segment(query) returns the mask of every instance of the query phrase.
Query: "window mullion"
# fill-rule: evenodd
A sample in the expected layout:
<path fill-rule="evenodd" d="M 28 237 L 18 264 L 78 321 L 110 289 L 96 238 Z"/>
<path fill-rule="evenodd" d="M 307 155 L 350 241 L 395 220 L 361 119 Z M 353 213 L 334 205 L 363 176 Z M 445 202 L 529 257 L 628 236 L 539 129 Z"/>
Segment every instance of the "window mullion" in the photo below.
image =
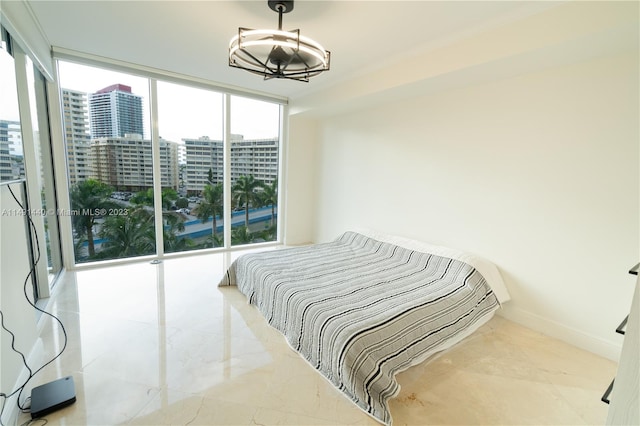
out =
<path fill-rule="evenodd" d="M 55 177 L 57 188 L 57 194 L 58 206 L 62 211 L 71 212 L 71 203 L 69 193 L 69 183 L 66 164 L 66 146 L 58 149 L 54 143 L 53 152 L 53 160 Z M 50 131 L 53 141 L 57 135 L 64 140 L 64 125 L 61 99 L 58 82 L 58 62 L 54 60 L 54 74 L 56 77 L 56 82 L 47 82 L 47 95 L 50 123 Z M 62 241 L 62 251 L 63 265 L 67 270 L 71 270 L 75 269 L 75 263 L 73 233 L 73 228 L 70 214 L 58 215 L 60 230 L 60 234 Z"/>
<path fill-rule="evenodd" d="M 225 92 L 223 99 L 223 118 L 224 122 L 223 129 L 223 179 L 224 201 L 223 205 L 224 215 L 224 246 L 226 250 L 231 247 L 231 166 L 231 99 L 231 95 Z"/>
<path fill-rule="evenodd" d="M 280 143 L 278 151 L 278 186 L 277 217 L 276 221 L 277 225 L 277 241 L 281 242 L 285 242 L 285 202 L 286 204 L 285 195 L 286 191 L 282 190 L 286 181 L 286 169 L 282 165 L 286 164 L 286 156 L 288 144 L 288 133 L 289 123 L 288 118 L 289 116 L 288 105 L 280 105 L 279 109 L 280 113 L 279 122 L 279 133 Z"/>
<path fill-rule="evenodd" d="M 154 195 L 154 212 L 156 251 L 157 256 L 160 258 L 164 257 L 164 238 L 163 231 L 164 225 L 162 211 L 162 186 L 159 139 L 158 120 L 157 83 L 157 79 L 149 79 L 149 89 L 151 116 L 151 136 L 153 181 Z"/>
<path fill-rule="evenodd" d="M 25 171 L 29 209 L 33 212 L 43 212 L 40 189 L 40 164 L 33 133 L 33 126 L 28 89 L 28 82 L 26 70 L 26 55 L 19 46 L 14 46 L 13 54 L 15 62 L 16 83 L 18 91 L 20 121 Z M 35 280 L 37 287 L 37 293 L 45 297 L 49 295 L 45 232 L 43 214 L 32 215 L 32 221 L 37 238 L 34 238 L 33 244 L 39 244 L 32 249 L 41 253 L 41 258 L 35 268 Z M 34 253 L 34 259 L 38 258 Z"/>

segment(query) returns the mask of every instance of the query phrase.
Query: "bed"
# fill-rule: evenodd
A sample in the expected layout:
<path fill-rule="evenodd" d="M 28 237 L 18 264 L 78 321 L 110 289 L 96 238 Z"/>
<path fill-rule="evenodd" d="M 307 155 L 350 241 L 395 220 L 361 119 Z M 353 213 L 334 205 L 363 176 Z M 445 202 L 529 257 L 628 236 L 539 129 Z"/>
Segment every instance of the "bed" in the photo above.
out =
<path fill-rule="evenodd" d="M 493 314 L 510 297 L 495 265 L 476 256 L 407 239 L 362 230 L 346 232 L 332 242 L 243 255 L 233 262 L 220 282 L 220 286 L 235 285 L 263 315 L 269 324 L 281 332 L 291 347 L 363 411 L 385 425 L 391 425 L 392 421 L 387 401 L 395 396 L 401 389 L 395 378 L 396 374 L 459 342 L 491 318 Z"/>

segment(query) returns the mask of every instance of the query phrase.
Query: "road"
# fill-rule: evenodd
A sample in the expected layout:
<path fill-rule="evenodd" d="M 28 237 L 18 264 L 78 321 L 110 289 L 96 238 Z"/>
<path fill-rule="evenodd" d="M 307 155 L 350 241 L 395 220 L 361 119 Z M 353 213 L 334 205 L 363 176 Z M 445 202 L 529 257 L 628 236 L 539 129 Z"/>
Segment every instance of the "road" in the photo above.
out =
<path fill-rule="evenodd" d="M 186 217 L 185 226 L 185 231 L 176 233 L 179 236 L 189 236 L 194 238 L 197 237 L 211 234 L 212 226 L 212 220 L 210 219 L 204 223 L 195 216 L 184 214 L 182 215 Z M 271 206 L 258 209 L 250 209 L 249 214 L 249 219 L 250 223 L 254 223 L 271 219 Z M 233 212 L 232 219 L 232 227 L 238 226 L 245 223 L 245 211 L 240 211 L 238 212 Z M 221 218 L 216 221 L 218 232 L 222 232 L 224 222 Z"/>

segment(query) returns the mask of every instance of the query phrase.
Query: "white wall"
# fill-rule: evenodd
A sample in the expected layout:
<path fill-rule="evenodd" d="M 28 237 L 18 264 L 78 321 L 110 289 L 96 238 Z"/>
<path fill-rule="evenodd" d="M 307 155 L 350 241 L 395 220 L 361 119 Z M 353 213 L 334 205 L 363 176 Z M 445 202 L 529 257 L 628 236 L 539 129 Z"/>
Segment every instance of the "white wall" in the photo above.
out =
<path fill-rule="evenodd" d="M 9 32 L 13 38 L 32 59 L 39 69 L 42 74 L 50 81 L 54 77 L 53 64 L 50 51 L 52 46 L 41 30 L 38 22 L 33 17 L 29 5 L 24 1 L 5 1 L 0 4 L 0 20 L 2 24 Z"/>
<path fill-rule="evenodd" d="M 19 207 L 13 199 L 7 185 L 1 185 L 0 191 L 0 308 L 3 314 L 4 324 L 15 336 L 15 347 L 23 353 L 28 360 L 37 340 L 35 311 L 29 306 L 24 296 L 25 280 L 31 268 L 29 258 L 25 217 L 19 214 Z M 9 394 L 26 380 L 25 370 L 20 356 L 12 350 L 12 337 L 4 330 L 0 331 L 0 391 Z M 1 420 L 3 424 L 10 424 L 10 418 L 17 415 L 15 402 L 17 395 L 6 401 Z M 25 203 L 20 184 L 12 184 L 11 189 L 21 203 Z M 33 301 L 33 288 L 30 280 L 26 288 L 27 293 Z M 23 396 L 23 400 L 28 396 L 30 392 L 26 392 Z"/>
<path fill-rule="evenodd" d="M 36 327 L 36 312 L 25 300 L 23 288 L 30 266 L 27 247 L 27 237 L 24 216 L 12 216 L 5 213 L 0 216 L 0 304 L 6 325 L 16 336 L 15 347 L 24 353 L 31 367 L 39 368 L 43 351 Z M 53 71 L 49 42 L 40 30 L 38 23 L 34 20 L 27 4 L 23 1 L 3 2 L 0 6 L 0 20 L 20 48 L 15 51 L 16 57 L 23 57 L 22 49 L 31 59 L 45 76 L 52 79 Z M 0 336 L 0 391 L 10 393 L 27 379 L 28 374 L 19 355 L 11 349 L 11 336 L 3 330 Z M 19 412 L 15 403 L 17 395 L 5 402 L 1 420 L 4 425 L 16 423 Z M 18 208 L 6 187 L 2 186 L 0 190 L 0 213 Z M 24 129 L 31 129 L 30 110 L 21 97 L 21 122 Z M 18 72 L 17 77 L 19 96 L 26 96 L 26 76 Z M 33 301 L 33 290 L 31 282 L 27 282 L 27 294 Z M 19 185 L 12 185 L 15 194 L 19 197 Z M 28 388 L 22 396 L 23 400 L 31 393 Z M 23 135 L 23 141 L 29 141 L 33 138 Z M 47 262 L 44 255 L 39 262 Z M 24 58 L 20 58 L 18 63 L 24 63 Z M 32 203 L 31 208 L 38 207 Z"/>
<path fill-rule="evenodd" d="M 316 184 L 316 162 L 318 146 L 317 138 L 318 138 L 317 124 L 315 120 L 294 115 L 289 121 L 289 134 L 287 148 L 286 178 L 284 188 L 286 193 L 285 214 L 285 233 L 284 242 L 288 245 L 296 245 L 310 243 L 313 238 L 313 229 L 315 221 Z"/>
<path fill-rule="evenodd" d="M 493 82 L 387 103 L 318 121 L 317 202 L 314 242 L 329 241 L 348 228 L 364 226 L 473 252 L 494 261 L 500 269 L 513 298 L 502 313 L 508 317 L 611 358 L 617 358 L 621 341 L 613 331 L 629 309 L 634 280 L 626 271 L 639 260 L 639 150 L 638 53 L 634 52 L 571 64 Z"/>

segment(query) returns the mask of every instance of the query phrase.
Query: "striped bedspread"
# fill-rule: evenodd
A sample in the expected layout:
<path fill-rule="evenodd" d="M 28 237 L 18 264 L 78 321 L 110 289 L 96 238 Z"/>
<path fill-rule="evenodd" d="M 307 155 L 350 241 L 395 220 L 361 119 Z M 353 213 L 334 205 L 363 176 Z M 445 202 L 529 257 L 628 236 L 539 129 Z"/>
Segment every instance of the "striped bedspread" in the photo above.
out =
<path fill-rule="evenodd" d="M 271 326 L 282 332 L 291 346 L 342 392 L 363 410 L 382 423 L 390 426 L 391 420 L 387 402 L 399 392 L 399 386 L 395 379 L 396 374 L 422 360 L 436 348 L 453 339 L 481 318 L 498 307 L 498 301 L 483 277 L 471 266 L 460 261 L 412 250 L 376 240 L 358 233 L 347 232 L 331 243 L 243 255 L 231 265 L 220 285 L 235 285 L 259 309 Z"/>

